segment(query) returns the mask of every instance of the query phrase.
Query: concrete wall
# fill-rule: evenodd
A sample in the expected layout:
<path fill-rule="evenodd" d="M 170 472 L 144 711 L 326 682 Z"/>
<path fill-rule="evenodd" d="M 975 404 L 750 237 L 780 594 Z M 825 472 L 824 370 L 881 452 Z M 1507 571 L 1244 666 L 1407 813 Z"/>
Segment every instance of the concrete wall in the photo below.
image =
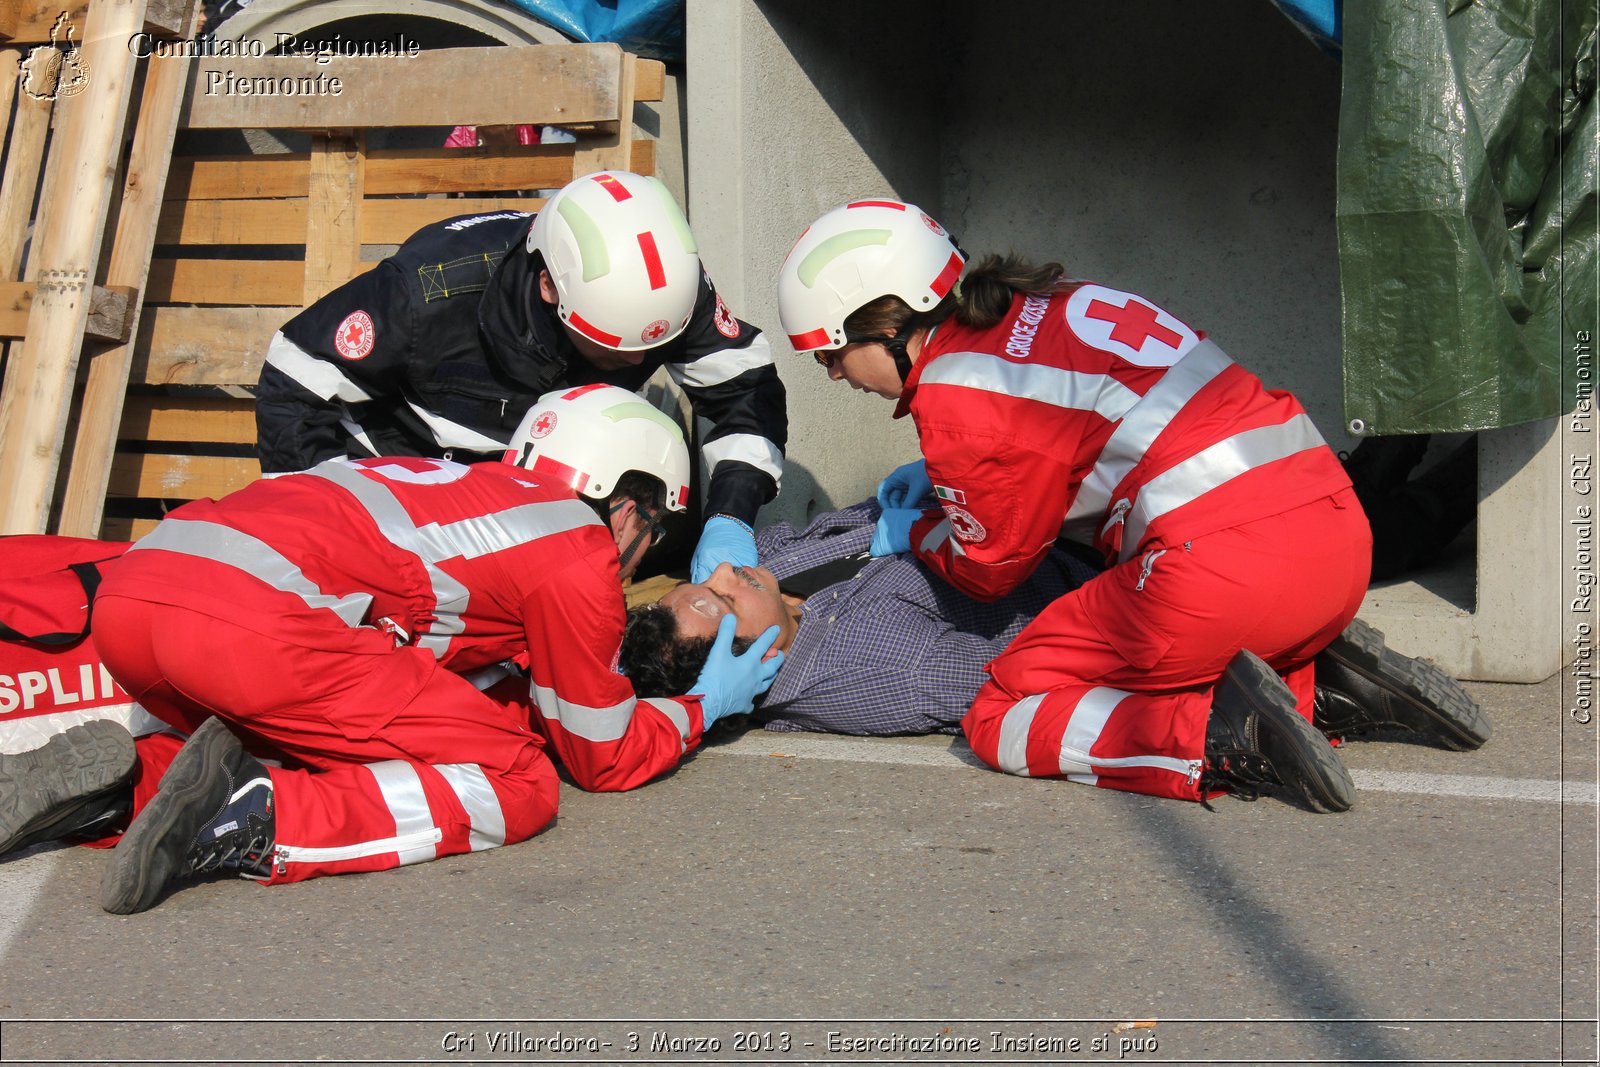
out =
<path fill-rule="evenodd" d="M 1334 160 L 1340 73 L 1267 4 L 1229 4 L 1224 19 L 1208 6 L 1137 0 L 1111 5 L 1074 0 L 997 5 L 1002 17 L 974 18 L 969 4 L 804 2 L 800 0 L 694 0 L 688 14 L 690 216 L 708 265 L 742 315 L 777 335 L 773 277 L 792 241 L 816 216 L 847 199 L 886 192 L 917 203 L 951 227 L 971 253 L 1008 250 L 1065 263 L 1069 273 L 1140 292 L 1202 330 L 1269 381 L 1299 393 L 1323 431 L 1342 445 L 1338 374 L 1339 326 L 1334 231 Z M 868 495 L 883 472 L 917 454 L 910 425 L 890 422 L 888 403 L 829 382 L 810 360 L 797 361 L 775 336 L 790 397 L 791 443 L 785 490 L 762 518 L 791 520 Z"/>
<path fill-rule="evenodd" d="M 945 71 L 937 61 L 944 28 L 938 5 L 901 0 L 867 4 L 696 0 L 688 5 L 688 157 L 690 219 L 708 269 L 738 315 L 769 331 L 788 392 L 791 432 L 783 490 L 762 520 L 802 521 L 818 510 L 846 504 L 869 494 L 888 467 L 916 453 L 915 434 L 908 421 L 893 423 L 888 403 L 829 382 L 811 358 L 796 359 L 783 339 L 776 312 L 774 285 L 777 268 L 802 229 L 831 206 L 861 195 L 893 193 L 918 202 L 937 215 L 941 207 L 941 94 Z"/>

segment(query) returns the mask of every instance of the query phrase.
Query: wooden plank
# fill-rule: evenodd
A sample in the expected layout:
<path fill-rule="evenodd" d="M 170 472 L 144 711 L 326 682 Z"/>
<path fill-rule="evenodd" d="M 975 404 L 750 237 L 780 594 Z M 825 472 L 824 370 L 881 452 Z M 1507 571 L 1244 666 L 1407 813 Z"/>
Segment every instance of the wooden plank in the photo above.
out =
<path fill-rule="evenodd" d="M 16 9 L 16 31 L 11 36 L 14 44 L 42 44 L 51 42 L 51 32 L 57 19 L 64 13 L 75 31 L 85 28 L 88 0 L 5 0 L 0 9 L 9 4 Z M 157 39 L 170 39 L 192 36 L 194 29 L 192 9 L 187 0 L 151 0 L 146 9 L 142 31 Z M 80 45 L 84 39 L 80 33 L 75 32 L 73 42 Z"/>
<path fill-rule="evenodd" d="M 15 118 L 12 125 L 3 178 L 0 178 L 0 281 L 10 281 L 21 277 L 22 257 L 45 151 L 53 103 L 23 93 L 17 95 Z"/>
<path fill-rule="evenodd" d="M 490 59 L 481 48 L 438 49 L 407 56 L 260 57 L 208 57 L 199 61 L 186 118 L 189 129 L 259 127 L 314 129 L 412 126 L 494 125 L 523 123 L 565 125 L 619 121 L 618 82 L 624 54 L 615 44 L 567 44 L 556 46 L 519 46 L 497 49 Z M 485 91 L 485 78 L 493 78 L 493 92 Z"/>
<path fill-rule="evenodd" d="M 254 406 L 252 401 L 221 398 L 180 398 L 133 395 L 127 398 L 117 435 L 120 441 L 221 442 L 254 445 L 257 435 Z"/>
<path fill-rule="evenodd" d="M 156 243 L 207 246 L 241 244 L 259 245 L 282 244 L 300 245 L 304 243 L 306 226 L 306 202 L 302 199 L 243 199 L 239 200 L 211 200 L 169 201 L 163 205 L 156 234 Z"/>
<path fill-rule="evenodd" d="M 0 39 L 9 41 L 17 36 L 22 6 L 21 0 L 0 0 Z M 9 110 L 9 97 L 5 101 L 7 110 Z"/>
<path fill-rule="evenodd" d="M 143 537 L 154 529 L 160 520 L 144 518 L 109 517 L 104 519 L 99 537 L 104 540 L 117 541 L 132 541 Z"/>
<path fill-rule="evenodd" d="M 12 107 L 20 82 L 19 74 L 22 52 L 21 48 L 0 46 L 0 132 L 0 145 L 4 142 L 5 132 L 9 131 L 12 112 Z M 0 18 L 3 18 L 3 5 L 9 0 L 0 0 Z"/>
<path fill-rule="evenodd" d="M 367 196 L 461 192 L 472 193 L 486 190 L 559 188 L 573 178 L 574 144 L 509 148 L 368 150 L 365 159 Z M 309 156 L 303 152 L 260 156 L 181 157 L 173 161 L 165 196 L 168 201 L 285 198 L 306 198 L 309 187 Z M 640 139 L 635 145 L 654 143 Z"/>
<path fill-rule="evenodd" d="M 136 130 L 127 165 L 116 231 L 106 275 L 108 285 L 123 287 L 133 295 L 118 342 L 92 354 L 65 483 L 57 532 L 70 536 L 94 537 L 99 530 L 111 462 L 115 448 L 115 428 L 120 424 L 133 354 L 127 327 L 136 326 L 140 313 L 139 293 L 146 285 L 182 96 L 189 72 L 190 60 L 170 58 L 148 64 Z M 198 0 L 183 0 L 190 11 L 198 9 Z"/>
<path fill-rule="evenodd" d="M 416 193 L 480 192 L 486 190 L 560 188 L 574 177 L 574 144 L 510 149 L 442 149 L 369 151 L 366 166 L 366 191 L 369 196 Z"/>
<path fill-rule="evenodd" d="M 260 464 L 255 458 L 118 453 L 112 465 L 107 491 L 110 498 L 150 498 L 184 500 L 221 497 L 260 478 Z"/>
<path fill-rule="evenodd" d="M 541 198 L 494 198 L 488 197 L 409 199 L 378 199 L 369 197 L 362 206 L 361 225 L 361 243 L 366 244 L 399 244 L 426 225 L 460 215 L 483 214 L 506 211 L 537 212 L 546 202 Z"/>
<path fill-rule="evenodd" d="M 302 304 L 309 305 L 361 272 L 359 219 L 363 201 L 365 133 L 357 132 L 347 136 L 315 135 L 311 152 Z"/>
<path fill-rule="evenodd" d="M 665 80 L 664 63 L 660 61 L 633 57 L 635 83 L 634 88 L 634 101 L 660 102 L 664 94 Z"/>
<path fill-rule="evenodd" d="M 627 169 L 631 159 L 634 127 L 633 118 L 636 66 L 629 55 L 619 67 L 616 84 L 616 91 L 621 119 L 612 130 L 593 142 L 580 141 L 574 160 L 574 176 L 606 169 Z"/>
<path fill-rule="evenodd" d="M 182 303 L 220 305 L 254 304 L 279 306 L 300 304 L 304 286 L 304 265 L 294 261 L 191 259 L 156 258 L 152 261 L 145 296 L 146 303 Z"/>
<path fill-rule="evenodd" d="M 178 157 L 173 159 L 164 196 L 168 201 L 305 197 L 307 192 L 309 155 L 302 153 L 282 153 L 273 155 L 250 156 Z"/>
<path fill-rule="evenodd" d="M 96 286 L 91 290 L 85 335 L 98 340 L 119 341 L 127 337 L 131 328 L 130 314 L 136 291 L 128 287 L 111 288 Z M 29 314 L 35 298 L 35 284 L 30 282 L 0 282 L 0 338 L 22 338 L 27 332 Z"/>
<path fill-rule="evenodd" d="M 135 60 L 126 43 L 142 26 L 146 0 L 95 0 L 85 25 L 84 62 L 94 75 L 80 94 L 64 98 L 47 181 L 62 191 L 36 229 L 38 281 L 27 338 L 12 352 L 0 408 L 0 492 L 0 532 L 45 533 L 58 467 L 97 260 L 100 251 L 133 80 Z"/>
<path fill-rule="evenodd" d="M 254 385 L 258 379 L 268 343 L 281 326 L 301 310 L 298 306 L 243 308 L 163 308 L 146 306 L 138 330 L 131 380 L 152 385 Z"/>

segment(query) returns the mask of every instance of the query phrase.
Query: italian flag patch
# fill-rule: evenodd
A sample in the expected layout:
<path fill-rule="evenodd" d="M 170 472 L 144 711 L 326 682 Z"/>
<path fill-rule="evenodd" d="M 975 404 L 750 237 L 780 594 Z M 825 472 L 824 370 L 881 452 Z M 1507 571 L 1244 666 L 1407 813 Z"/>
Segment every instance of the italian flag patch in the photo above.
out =
<path fill-rule="evenodd" d="M 935 485 L 934 490 L 936 496 L 942 501 L 947 501 L 962 505 L 967 503 L 965 494 L 958 490 L 945 486 Z"/>

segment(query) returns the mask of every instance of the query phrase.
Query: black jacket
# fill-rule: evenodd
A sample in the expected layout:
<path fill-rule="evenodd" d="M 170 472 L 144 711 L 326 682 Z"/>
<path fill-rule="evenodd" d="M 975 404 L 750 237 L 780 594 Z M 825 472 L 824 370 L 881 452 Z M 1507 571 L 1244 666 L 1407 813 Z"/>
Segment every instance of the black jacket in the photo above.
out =
<path fill-rule="evenodd" d="M 706 514 L 724 513 L 751 523 L 759 506 L 774 497 L 787 434 L 785 394 L 761 331 L 733 317 L 705 276 L 691 321 L 678 338 L 647 352 L 641 365 L 603 373 L 578 355 L 553 310 L 537 297 L 538 257 L 522 251 L 532 215 L 508 212 L 451 219 L 424 228 L 379 265 L 328 294 L 285 324 L 264 365 L 257 391 L 258 448 L 264 473 L 302 470 L 334 455 L 448 455 L 462 463 L 495 458 L 536 398 L 553 388 L 602 382 L 637 391 L 664 364 L 688 395 L 696 414 L 712 423 L 702 447 L 717 456 L 704 502 Z"/>

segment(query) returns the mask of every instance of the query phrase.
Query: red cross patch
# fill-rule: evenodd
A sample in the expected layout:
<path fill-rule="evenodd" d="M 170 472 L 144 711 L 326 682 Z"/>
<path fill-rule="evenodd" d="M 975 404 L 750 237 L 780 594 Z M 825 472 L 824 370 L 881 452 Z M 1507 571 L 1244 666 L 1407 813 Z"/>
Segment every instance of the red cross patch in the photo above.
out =
<path fill-rule="evenodd" d="M 549 411 L 544 411 L 534 421 L 529 432 L 531 438 L 536 439 L 544 438 L 554 430 L 558 420 L 556 413 Z"/>
<path fill-rule="evenodd" d="M 945 501 L 943 506 L 950 525 L 952 534 L 960 541 L 968 543 L 982 542 L 987 536 L 986 528 L 968 511 Z"/>
<path fill-rule="evenodd" d="M 344 318 L 334 332 L 334 347 L 342 358 L 353 361 L 365 358 L 372 351 L 375 344 L 375 329 L 373 321 L 369 314 L 364 311 L 359 310 L 351 313 Z"/>
<path fill-rule="evenodd" d="M 1198 336 L 1183 322 L 1137 295 L 1090 284 L 1081 286 L 1069 298 L 1066 309 L 1069 328 L 1082 342 L 1112 353 L 1141 366 L 1154 367 L 1172 365 L 1198 343 Z"/>
<path fill-rule="evenodd" d="M 714 312 L 714 323 L 719 332 L 731 339 L 736 339 L 740 332 L 739 324 L 726 305 L 719 294 L 717 294 Z"/>
<path fill-rule="evenodd" d="M 658 319 L 647 325 L 641 333 L 641 341 L 648 343 L 654 342 L 666 334 L 671 325 L 666 320 Z"/>

